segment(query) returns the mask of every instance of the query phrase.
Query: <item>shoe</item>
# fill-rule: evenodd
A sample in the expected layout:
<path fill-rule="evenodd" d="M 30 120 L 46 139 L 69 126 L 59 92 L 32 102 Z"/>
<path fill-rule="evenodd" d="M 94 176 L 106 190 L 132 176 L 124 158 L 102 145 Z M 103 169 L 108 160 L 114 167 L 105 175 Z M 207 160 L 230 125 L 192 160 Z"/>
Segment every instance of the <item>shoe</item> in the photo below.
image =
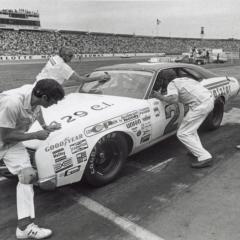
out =
<path fill-rule="evenodd" d="M 52 231 L 49 229 L 40 228 L 36 225 L 33 223 L 32 223 L 28 225 L 24 231 L 23 229 L 23 231 L 18 228 L 16 230 L 16 238 L 19 239 L 44 239 L 50 237 L 52 235 Z"/>
<path fill-rule="evenodd" d="M 239 149 L 240 149 L 240 145 L 236 145 L 236 148 Z"/>
<path fill-rule="evenodd" d="M 213 159 L 211 158 L 201 161 L 199 161 L 191 163 L 191 167 L 194 168 L 200 168 L 209 167 L 213 165 Z"/>

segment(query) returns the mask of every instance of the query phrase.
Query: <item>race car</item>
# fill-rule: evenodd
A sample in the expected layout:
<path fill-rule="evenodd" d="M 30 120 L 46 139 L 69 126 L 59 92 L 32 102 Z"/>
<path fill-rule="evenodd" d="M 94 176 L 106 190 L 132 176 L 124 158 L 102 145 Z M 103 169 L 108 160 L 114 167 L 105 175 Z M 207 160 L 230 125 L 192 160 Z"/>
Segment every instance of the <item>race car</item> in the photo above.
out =
<path fill-rule="evenodd" d="M 180 63 L 138 63 L 120 64 L 98 68 L 90 74 L 92 78 L 107 72 L 112 78 L 106 82 L 95 82 L 87 83 L 75 93 L 71 93 L 57 104 L 42 110 L 47 125 L 58 121 L 62 125 L 61 129 L 51 133 L 45 141 L 35 140 L 25 142 L 25 146 L 29 149 L 32 157 L 33 165 L 37 168 L 39 179 L 39 186 L 44 189 L 51 189 L 76 182 L 84 179 L 92 186 L 102 186 L 115 180 L 119 175 L 129 155 L 136 153 L 176 133 L 182 119 L 188 108 L 180 104 L 170 104 L 151 97 L 152 91 L 160 91 L 162 79 L 166 75 L 178 77 L 187 77 L 195 79 L 211 91 L 215 99 L 215 107 L 204 122 L 203 126 L 210 130 L 219 128 L 223 116 L 225 103 L 238 94 L 239 90 L 239 84 L 236 78 L 224 76 L 220 77 L 209 71 L 199 66 Z M 29 131 L 41 130 L 41 126 L 36 122 Z M 6 166 L 1 165 L 1 172 L 7 176 Z"/>

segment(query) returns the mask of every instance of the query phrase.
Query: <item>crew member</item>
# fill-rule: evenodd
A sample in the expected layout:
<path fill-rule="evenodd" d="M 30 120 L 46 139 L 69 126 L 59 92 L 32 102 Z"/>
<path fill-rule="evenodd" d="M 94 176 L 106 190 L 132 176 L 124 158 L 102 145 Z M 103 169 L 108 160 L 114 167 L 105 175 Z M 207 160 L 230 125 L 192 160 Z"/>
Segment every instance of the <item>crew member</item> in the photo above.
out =
<path fill-rule="evenodd" d="M 2 92 L 0 95 L 0 159 L 2 159 L 11 173 L 18 176 L 17 193 L 16 192 L 17 202 L 18 225 L 16 231 L 16 237 L 19 239 L 42 239 L 51 236 L 52 232 L 50 229 L 40 228 L 34 223 L 35 214 L 34 201 L 33 183 L 37 181 L 37 174 L 31 165 L 28 153 L 22 142 L 23 141 L 35 139 L 44 140 L 49 136 L 50 132 L 56 130 L 53 126 L 45 126 L 43 130 L 29 133 L 28 130 L 31 125 L 38 117 L 39 108 L 42 107 L 46 108 L 56 103 L 64 97 L 64 91 L 61 85 L 57 81 L 50 79 L 39 80 L 35 85 L 25 85 L 19 88 L 14 89 Z"/>
<path fill-rule="evenodd" d="M 54 79 L 59 83 L 62 84 L 66 81 L 69 80 L 80 82 L 80 88 L 87 82 L 91 82 L 98 81 L 105 82 L 109 80 L 110 80 L 110 75 L 109 75 L 105 73 L 99 76 L 95 77 L 93 77 L 79 76 L 69 65 L 74 55 L 72 50 L 68 47 L 65 47 L 65 46 L 60 48 L 59 53 L 58 55 L 52 56 L 46 64 L 41 71 L 36 77 L 36 81 L 47 78 Z"/>
<path fill-rule="evenodd" d="M 188 78 L 176 78 L 169 83 L 167 79 L 163 79 L 164 84 L 162 84 L 167 86 L 167 93 L 168 94 L 164 95 L 159 92 L 154 91 L 152 96 L 166 102 L 171 103 L 177 103 L 179 102 L 189 107 L 189 111 L 187 113 L 184 117 L 181 123 L 177 132 L 177 136 L 179 139 L 197 159 L 197 160 L 190 165 L 194 168 L 199 168 L 211 166 L 213 162 L 211 154 L 202 146 L 197 130 L 208 115 L 213 109 L 214 105 L 214 99 L 210 91 L 201 85 L 198 81 Z"/>

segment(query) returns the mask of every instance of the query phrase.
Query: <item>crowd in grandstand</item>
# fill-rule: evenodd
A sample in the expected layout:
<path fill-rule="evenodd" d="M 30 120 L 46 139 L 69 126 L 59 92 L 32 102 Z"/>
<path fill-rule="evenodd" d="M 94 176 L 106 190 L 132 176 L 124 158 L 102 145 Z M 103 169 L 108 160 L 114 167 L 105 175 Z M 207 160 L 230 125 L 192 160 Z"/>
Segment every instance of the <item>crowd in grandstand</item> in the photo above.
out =
<path fill-rule="evenodd" d="M 240 40 L 232 39 L 214 39 L 200 39 L 180 38 L 158 37 L 117 34 L 86 32 L 56 31 L 39 31 L 21 30 L 17 31 L 2 29 L 0 32 L 0 55 L 6 55 L 10 56 L 19 55 L 44 55 L 57 53 L 60 46 L 64 44 L 72 47 L 75 54 L 105 54 L 128 53 L 150 53 L 163 52 L 169 54 L 178 54 L 183 52 L 187 52 L 194 46 L 205 48 L 221 48 L 225 51 L 239 51 L 240 44 Z"/>

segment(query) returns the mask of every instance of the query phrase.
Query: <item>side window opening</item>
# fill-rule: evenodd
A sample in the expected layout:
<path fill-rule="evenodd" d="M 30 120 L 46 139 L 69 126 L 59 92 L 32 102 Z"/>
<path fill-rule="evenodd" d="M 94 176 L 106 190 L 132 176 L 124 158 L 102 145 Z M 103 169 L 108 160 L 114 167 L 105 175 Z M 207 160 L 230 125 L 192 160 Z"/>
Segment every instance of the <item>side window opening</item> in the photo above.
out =
<path fill-rule="evenodd" d="M 170 82 L 177 77 L 177 75 L 175 71 L 175 69 L 169 68 L 170 69 L 165 69 L 160 71 L 156 79 L 155 83 L 153 87 L 153 91 L 161 91 L 162 93 L 166 92 L 167 86 L 169 82 Z"/>
<path fill-rule="evenodd" d="M 180 68 L 176 69 L 178 77 L 180 78 L 182 77 L 186 77 L 191 78 L 195 80 L 200 81 L 204 78 L 201 74 L 197 72 L 192 69 L 188 68 Z"/>

